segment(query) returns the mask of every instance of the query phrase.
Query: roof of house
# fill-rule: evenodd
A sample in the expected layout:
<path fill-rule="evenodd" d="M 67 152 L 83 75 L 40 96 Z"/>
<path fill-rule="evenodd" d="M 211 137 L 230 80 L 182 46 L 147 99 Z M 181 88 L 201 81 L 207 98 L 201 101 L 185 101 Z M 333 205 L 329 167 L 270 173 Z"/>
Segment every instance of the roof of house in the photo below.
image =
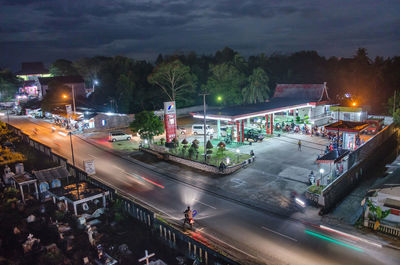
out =
<path fill-rule="evenodd" d="M 34 176 L 35 175 L 39 182 L 50 182 L 55 179 L 65 178 L 71 175 L 69 173 L 67 170 L 64 166 L 59 166 L 57 167 L 51 168 L 37 171 L 33 171 Z"/>
<path fill-rule="evenodd" d="M 351 151 L 348 150 L 343 149 L 339 150 L 333 150 L 324 155 L 315 161 L 318 163 L 334 163 L 341 160 L 343 158 Z"/>
<path fill-rule="evenodd" d="M 328 97 L 327 91 L 326 82 L 322 84 L 277 84 L 273 98 L 299 98 L 306 99 L 310 101 L 316 101 L 329 100 L 329 95 Z"/>
<path fill-rule="evenodd" d="M 388 186 L 390 187 L 379 189 L 381 190 L 376 190 L 380 193 L 389 194 L 387 195 L 399 196 L 400 198 L 400 186 L 396 186 L 392 187 Z"/>
<path fill-rule="evenodd" d="M 39 78 L 39 81 L 41 85 L 47 85 L 51 82 L 53 81 L 64 84 L 73 84 L 84 83 L 84 79 L 80 76 L 56 76 L 54 77 L 45 77 Z"/>
<path fill-rule="evenodd" d="M 43 63 L 41 62 L 23 62 L 21 66 L 21 71 L 17 72 L 17 75 L 28 75 L 41 74 L 45 74 L 49 73 L 49 70 L 45 68 Z"/>
<path fill-rule="evenodd" d="M 340 121 L 325 126 L 325 129 L 329 131 L 338 131 L 338 129 L 341 133 L 343 131 L 346 132 L 360 132 L 367 128 L 370 125 L 366 122 L 348 121 L 344 121 L 340 120 Z"/>

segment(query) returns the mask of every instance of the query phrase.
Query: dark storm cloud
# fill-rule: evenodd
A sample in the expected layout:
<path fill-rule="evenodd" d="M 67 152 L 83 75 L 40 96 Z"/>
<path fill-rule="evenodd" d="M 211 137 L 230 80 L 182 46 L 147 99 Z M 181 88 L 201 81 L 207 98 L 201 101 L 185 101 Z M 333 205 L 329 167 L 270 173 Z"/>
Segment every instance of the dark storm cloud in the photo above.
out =
<path fill-rule="evenodd" d="M 332 0 L 328 1 L 310 0 L 282 0 L 278 1 L 264 0 L 127 0 L 0 0 L 0 67 L 6 66 L 18 69 L 21 61 L 40 60 L 48 63 L 57 58 L 76 59 L 83 56 L 102 55 L 112 56 L 118 54 L 137 57 L 143 59 L 152 59 L 159 53 L 171 53 L 179 51 L 192 51 L 210 54 L 226 46 L 230 46 L 245 55 L 255 54 L 261 52 L 291 52 L 305 49 L 310 50 L 315 49 L 323 55 L 351 56 L 358 47 L 366 47 L 371 55 L 389 56 L 399 54 L 400 22 L 398 16 L 400 5 L 397 0 L 358 0 L 346 1 Z"/>
<path fill-rule="evenodd" d="M 245 16 L 267 18 L 275 16 L 281 14 L 291 14 L 299 10 L 296 6 L 282 5 L 277 4 L 273 1 L 269 1 L 261 0 L 257 1 L 235 0 L 224 0 L 222 1 L 216 1 L 216 4 L 213 9 L 217 14 L 224 15 L 224 17 L 241 17 Z"/>

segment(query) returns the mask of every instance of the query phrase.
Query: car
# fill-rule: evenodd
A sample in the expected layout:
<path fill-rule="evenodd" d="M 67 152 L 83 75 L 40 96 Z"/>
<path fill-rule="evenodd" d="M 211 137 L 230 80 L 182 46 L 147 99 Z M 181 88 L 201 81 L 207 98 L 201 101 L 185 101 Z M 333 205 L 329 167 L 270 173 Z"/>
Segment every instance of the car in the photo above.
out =
<path fill-rule="evenodd" d="M 204 125 L 202 124 L 196 124 L 192 125 L 192 133 L 195 135 L 205 134 L 204 133 Z M 209 135 L 213 135 L 214 131 L 212 127 L 208 125 L 206 127 L 206 134 Z"/>
<path fill-rule="evenodd" d="M 127 134 L 123 132 L 118 131 L 116 132 L 110 132 L 108 138 L 108 140 L 112 142 L 126 140 L 130 140 L 132 139 L 132 135 L 131 134 Z"/>
<path fill-rule="evenodd" d="M 260 142 L 264 139 L 264 135 L 261 134 L 258 130 L 254 129 L 247 129 L 249 130 L 245 130 L 244 135 L 244 139 L 248 141 L 251 139 L 252 140 L 255 142 L 260 141 Z"/>

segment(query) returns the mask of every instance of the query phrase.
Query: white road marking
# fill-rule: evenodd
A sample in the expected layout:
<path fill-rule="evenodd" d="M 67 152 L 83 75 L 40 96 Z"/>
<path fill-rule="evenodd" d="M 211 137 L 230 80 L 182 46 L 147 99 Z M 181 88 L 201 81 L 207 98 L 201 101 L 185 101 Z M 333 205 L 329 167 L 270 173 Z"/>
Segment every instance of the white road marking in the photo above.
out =
<path fill-rule="evenodd" d="M 276 231 L 270 229 L 263 226 L 261 228 L 265 230 L 269 231 L 276 234 L 291 240 L 297 242 L 298 240 L 288 236 L 280 233 Z"/>
<path fill-rule="evenodd" d="M 98 158 L 96 156 L 89 154 L 88 155 L 94 158 Z"/>
<path fill-rule="evenodd" d="M 229 244 L 224 241 L 217 238 L 208 233 L 204 232 L 201 233 L 205 234 L 209 237 L 216 241 L 220 242 L 230 247 L 235 250 L 244 254 L 253 258 L 254 259 L 258 259 L 258 258 L 254 256 L 249 253 L 237 248 L 232 245 Z"/>
<path fill-rule="evenodd" d="M 210 205 L 197 200 L 194 200 L 197 202 L 204 205 L 209 207 L 215 210 L 218 209 Z"/>

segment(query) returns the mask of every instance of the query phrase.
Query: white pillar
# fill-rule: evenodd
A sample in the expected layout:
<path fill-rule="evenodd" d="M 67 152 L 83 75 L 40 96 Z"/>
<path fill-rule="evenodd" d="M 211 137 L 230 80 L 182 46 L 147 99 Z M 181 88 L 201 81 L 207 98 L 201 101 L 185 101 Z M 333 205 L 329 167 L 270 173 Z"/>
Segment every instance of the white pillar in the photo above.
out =
<path fill-rule="evenodd" d="M 106 198 L 104 194 L 102 198 L 103 200 L 103 207 L 106 208 Z"/>
<path fill-rule="evenodd" d="M 64 202 L 66 207 L 65 210 L 66 213 L 68 210 L 68 202 L 65 198 Z"/>
<path fill-rule="evenodd" d="M 23 190 L 22 185 L 19 185 L 22 199 L 25 204 L 24 194 Z"/>
<path fill-rule="evenodd" d="M 39 195 L 36 181 L 34 184 L 35 188 L 36 196 L 37 200 L 39 200 Z"/>
<path fill-rule="evenodd" d="M 53 198 L 53 203 L 56 204 L 56 199 L 53 195 L 52 200 Z"/>
<path fill-rule="evenodd" d="M 74 213 L 77 217 L 77 208 L 75 203 L 73 203 Z"/>

